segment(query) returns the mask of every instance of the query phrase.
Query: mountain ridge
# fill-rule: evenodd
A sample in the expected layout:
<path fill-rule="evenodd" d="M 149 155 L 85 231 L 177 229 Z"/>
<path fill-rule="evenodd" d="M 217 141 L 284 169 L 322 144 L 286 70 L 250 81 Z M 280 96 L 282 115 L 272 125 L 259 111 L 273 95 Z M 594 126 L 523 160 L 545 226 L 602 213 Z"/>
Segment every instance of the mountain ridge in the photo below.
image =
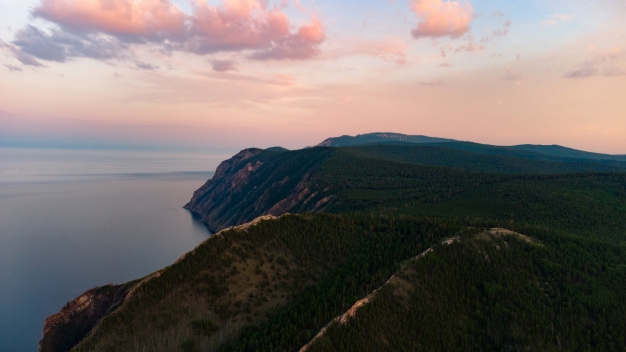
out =
<path fill-rule="evenodd" d="M 383 132 L 373 132 L 375 133 L 360 134 L 355 136 L 343 135 L 339 137 L 330 137 L 315 146 L 341 147 L 360 146 L 371 144 L 384 144 L 403 143 L 444 146 L 452 148 L 474 152 L 491 154 L 499 152 L 504 155 L 523 157 L 527 157 L 532 156 L 523 152 L 533 153 L 535 158 L 542 156 L 546 157 L 550 160 L 562 160 L 566 159 L 577 160 L 609 160 L 626 162 L 626 154 L 605 154 L 601 153 L 584 151 L 555 144 L 550 145 L 534 144 L 525 144 L 506 146 L 500 146 L 436 137 L 432 137 L 421 135 L 407 135 L 399 133 Z"/>

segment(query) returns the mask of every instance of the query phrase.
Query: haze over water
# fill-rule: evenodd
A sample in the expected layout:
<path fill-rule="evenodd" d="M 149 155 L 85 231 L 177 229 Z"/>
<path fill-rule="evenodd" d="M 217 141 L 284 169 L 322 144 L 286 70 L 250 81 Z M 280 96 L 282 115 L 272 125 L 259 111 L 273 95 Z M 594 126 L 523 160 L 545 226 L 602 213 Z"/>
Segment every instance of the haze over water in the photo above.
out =
<path fill-rule="evenodd" d="M 0 351 L 36 351 L 45 318 L 59 311 L 64 304 L 92 287 L 113 283 L 121 283 L 144 276 L 172 263 L 179 257 L 196 246 L 211 234 L 182 207 L 194 191 L 210 177 L 218 164 L 233 153 L 175 153 L 22 149 L 0 148 Z"/>

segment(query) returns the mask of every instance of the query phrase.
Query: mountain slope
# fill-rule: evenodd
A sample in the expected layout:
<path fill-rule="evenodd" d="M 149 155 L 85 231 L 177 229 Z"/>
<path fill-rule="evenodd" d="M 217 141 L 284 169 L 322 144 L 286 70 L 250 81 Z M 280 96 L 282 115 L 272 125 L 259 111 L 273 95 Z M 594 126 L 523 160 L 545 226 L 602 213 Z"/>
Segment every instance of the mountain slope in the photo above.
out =
<path fill-rule="evenodd" d="M 290 215 L 271 220 L 260 221 L 251 226 L 230 229 L 213 236 L 175 263 L 153 275 L 131 290 L 118 309 L 103 318 L 99 325 L 72 351 L 173 351 L 177 350 L 200 351 L 227 350 L 240 343 L 264 345 L 271 340 L 275 350 L 290 350 L 289 346 L 303 345 L 331 318 L 350 306 L 359 296 L 368 294 L 371 287 L 379 286 L 393 271 L 398 263 L 415 255 L 432 245 L 436 240 L 462 231 L 461 227 L 432 221 L 404 220 L 397 221 L 381 218 L 320 215 Z"/>
<path fill-rule="evenodd" d="M 615 252 L 607 255 L 599 248 L 582 249 L 583 243 L 563 241 L 557 244 L 552 239 L 544 245 L 506 230 L 494 229 L 477 235 L 453 237 L 404 265 L 380 288 L 356 304 L 342 316 L 335 319 L 299 352 L 332 351 L 420 351 L 464 350 L 497 351 L 508 350 L 541 351 L 566 351 L 589 350 L 617 351 L 626 349 L 626 323 L 622 318 L 626 312 L 626 306 L 622 303 L 626 295 L 626 290 L 620 282 L 626 278 L 626 268 Z M 592 270 L 593 264 L 602 266 Z"/>
<path fill-rule="evenodd" d="M 626 172 L 626 162 L 603 160 L 569 159 L 553 157 L 547 157 L 542 154 L 527 152 L 519 152 L 504 148 L 496 147 L 492 148 L 485 146 L 464 149 L 461 147 L 467 147 L 468 143 L 443 143 L 419 145 L 405 143 L 401 144 L 381 144 L 349 147 L 345 148 L 359 155 L 422 165 L 441 166 L 462 169 L 470 171 L 490 173 L 537 174 L 549 174 L 583 172 Z"/>
<path fill-rule="evenodd" d="M 242 151 L 232 158 L 220 164 L 213 178 L 195 192 L 192 198 L 185 208 L 200 216 L 212 232 L 216 232 L 227 227 L 241 224 L 267 214 L 278 215 L 294 210 L 294 205 L 309 204 L 308 210 L 317 210 L 309 187 L 317 171 L 321 162 L 334 154 L 332 149 L 317 148 L 297 151 L 248 149 Z"/>
<path fill-rule="evenodd" d="M 573 159 L 605 160 L 613 160 L 626 162 L 626 155 L 612 155 L 588 152 L 565 147 L 557 145 L 518 145 L 516 146 L 508 147 L 514 150 L 520 150 L 533 152 L 551 156 Z"/>

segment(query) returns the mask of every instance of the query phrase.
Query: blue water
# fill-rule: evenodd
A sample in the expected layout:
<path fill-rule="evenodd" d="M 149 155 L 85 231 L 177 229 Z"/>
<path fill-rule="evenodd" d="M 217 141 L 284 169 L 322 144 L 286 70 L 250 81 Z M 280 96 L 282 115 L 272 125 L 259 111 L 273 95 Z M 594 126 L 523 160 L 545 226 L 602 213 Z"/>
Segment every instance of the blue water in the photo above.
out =
<path fill-rule="evenodd" d="M 59 311 L 62 306 L 89 288 L 109 283 L 120 283 L 144 276 L 169 264 L 210 236 L 207 229 L 182 208 L 194 191 L 211 177 L 218 163 L 233 153 L 168 153 L 83 151 L 0 148 L 0 351 L 36 351 L 45 318 Z"/>

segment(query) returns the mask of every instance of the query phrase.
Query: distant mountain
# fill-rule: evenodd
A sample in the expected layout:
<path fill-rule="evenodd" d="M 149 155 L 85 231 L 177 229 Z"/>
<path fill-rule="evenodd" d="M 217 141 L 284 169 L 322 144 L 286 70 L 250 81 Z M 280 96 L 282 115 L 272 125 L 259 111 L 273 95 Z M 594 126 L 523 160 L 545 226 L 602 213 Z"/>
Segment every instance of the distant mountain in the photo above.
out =
<path fill-rule="evenodd" d="M 605 154 L 583 151 L 557 145 L 536 145 L 528 144 L 509 146 L 497 146 L 470 142 L 466 142 L 449 139 L 419 135 L 407 135 L 398 133 L 378 132 L 373 133 L 351 136 L 346 135 L 339 137 L 328 138 L 316 146 L 340 147 L 357 146 L 376 144 L 388 144 L 406 146 L 417 144 L 425 144 L 429 145 L 436 144 L 438 146 L 461 150 L 479 154 L 496 155 L 503 155 L 526 159 L 558 161 L 577 161 L 588 160 L 608 162 L 613 161 L 626 162 L 626 155 L 615 155 Z"/>
<path fill-rule="evenodd" d="M 322 146 L 339 147 L 374 143 L 397 142 L 404 142 L 424 144 L 437 143 L 456 142 L 455 140 L 417 135 L 407 135 L 398 133 L 377 132 L 371 133 L 354 136 L 355 137 L 346 135 L 338 137 L 328 138 L 316 146 Z"/>

